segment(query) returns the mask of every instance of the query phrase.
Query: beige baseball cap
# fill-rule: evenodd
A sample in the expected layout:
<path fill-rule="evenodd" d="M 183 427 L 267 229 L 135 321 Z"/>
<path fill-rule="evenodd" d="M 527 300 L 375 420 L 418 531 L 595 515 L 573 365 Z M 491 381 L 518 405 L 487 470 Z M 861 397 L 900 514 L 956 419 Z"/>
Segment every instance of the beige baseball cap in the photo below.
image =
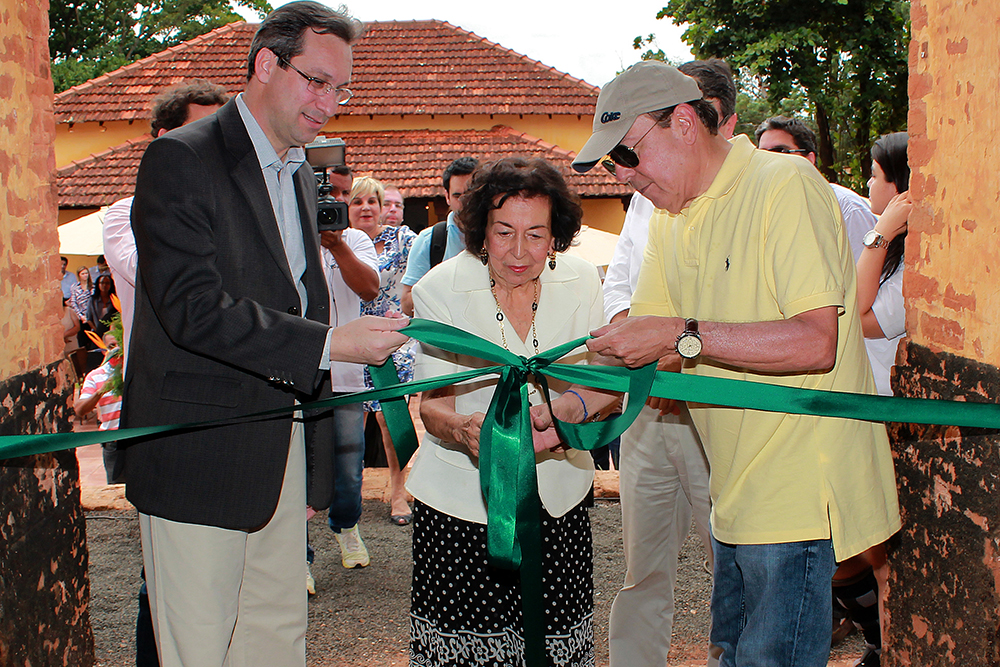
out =
<path fill-rule="evenodd" d="M 702 98 L 702 93 L 696 81 L 673 67 L 659 61 L 643 61 L 632 66 L 603 87 L 598 99 L 593 125 L 593 133 L 571 165 L 578 172 L 588 172 L 623 139 L 636 119 L 643 114 Z"/>

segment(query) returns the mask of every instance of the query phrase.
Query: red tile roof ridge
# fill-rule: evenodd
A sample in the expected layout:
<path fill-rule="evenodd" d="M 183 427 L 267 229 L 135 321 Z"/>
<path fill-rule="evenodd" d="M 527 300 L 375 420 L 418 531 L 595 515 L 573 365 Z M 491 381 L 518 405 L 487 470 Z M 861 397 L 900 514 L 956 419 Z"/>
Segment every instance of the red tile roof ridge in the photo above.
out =
<path fill-rule="evenodd" d="M 545 70 L 548 70 L 573 83 L 579 83 L 584 85 L 599 93 L 601 88 L 585 81 L 532 58 L 510 48 L 501 45 L 477 34 L 471 31 L 452 24 L 448 21 L 432 19 L 432 20 L 440 23 L 471 36 L 491 46 L 510 53 L 519 58 L 524 60 L 533 65 L 538 66 Z"/>
<path fill-rule="evenodd" d="M 151 142 L 152 138 L 148 133 L 136 138 L 129 139 L 122 143 L 107 149 L 98 153 L 94 153 L 56 169 L 56 176 L 66 176 L 72 173 L 78 168 L 102 161 L 114 155 L 126 152 L 135 147 Z"/>
<path fill-rule="evenodd" d="M 54 99 L 56 103 L 60 102 L 74 95 L 102 85 L 127 73 L 163 59 L 181 50 L 187 50 L 191 45 L 196 45 L 225 33 L 234 31 L 247 23 L 244 21 L 235 21 L 198 36 L 106 73 L 64 91 L 55 95 Z"/>

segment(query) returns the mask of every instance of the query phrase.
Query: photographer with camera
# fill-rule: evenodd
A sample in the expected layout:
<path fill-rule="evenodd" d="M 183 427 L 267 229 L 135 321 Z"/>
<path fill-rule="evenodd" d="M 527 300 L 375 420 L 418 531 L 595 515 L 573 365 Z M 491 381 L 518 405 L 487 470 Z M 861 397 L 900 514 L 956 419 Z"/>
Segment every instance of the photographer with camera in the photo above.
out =
<path fill-rule="evenodd" d="M 340 326 L 361 316 L 361 302 L 376 298 L 380 289 L 375 247 L 367 234 L 349 226 L 347 201 L 353 182 L 352 171 L 344 163 L 344 145 L 341 139 L 321 138 L 306 146 L 307 158 L 314 169 L 318 184 L 317 218 L 324 271 L 331 297 L 331 323 Z M 327 523 L 334 532 L 341 549 L 342 564 L 347 568 L 364 567 L 369 564 L 369 558 L 357 527 L 361 512 L 361 494 L 364 451 L 364 411 L 360 402 L 333 408 L 334 456 L 334 491 Z M 331 362 L 331 388 L 334 394 L 365 390 L 363 367 L 359 364 Z M 315 594 L 315 581 L 310 570 L 315 554 L 307 539 L 307 567 L 306 586 L 308 594 Z"/>

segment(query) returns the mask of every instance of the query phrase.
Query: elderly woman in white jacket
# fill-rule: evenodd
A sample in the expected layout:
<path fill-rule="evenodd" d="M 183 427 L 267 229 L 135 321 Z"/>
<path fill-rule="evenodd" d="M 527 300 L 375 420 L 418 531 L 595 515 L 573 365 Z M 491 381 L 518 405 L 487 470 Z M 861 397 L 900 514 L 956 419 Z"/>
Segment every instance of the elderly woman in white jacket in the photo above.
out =
<path fill-rule="evenodd" d="M 557 170 L 544 161 L 512 158 L 485 165 L 474 174 L 460 217 L 466 233 L 466 251 L 430 271 L 413 289 L 415 316 L 454 325 L 526 358 L 583 335 L 604 323 L 600 280 L 593 264 L 562 254 L 580 228 L 581 209 Z M 489 566 L 486 545 L 487 512 L 479 483 L 479 433 L 497 381 L 493 377 L 429 392 L 422 396 L 421 416 L 427 431 L 406 486 L 415 499 L 413 551 L 414 557 L 411 617 L 411 657 L 418 665 L 509 665 L 523 662 L 523 627 L 518 573 Z M 552 665 L 593 665 L 591 533 L 587 511 L 594 476 L 591 454 L 559 447 L 551 430 L 536 435 L 534 444 L 542 529 L 546 650 Z M 570 422 L 582 422 L 612 402 L 606 394 L 549 381 L 555 416 Z M 425 378 L 492 364 L 423 345 L 417 361 L 416 378 Z M 529 403 L 543 403 L 540 385 L 529 384 Z M 585 348 L 563 362 L 584 361 Z"/>

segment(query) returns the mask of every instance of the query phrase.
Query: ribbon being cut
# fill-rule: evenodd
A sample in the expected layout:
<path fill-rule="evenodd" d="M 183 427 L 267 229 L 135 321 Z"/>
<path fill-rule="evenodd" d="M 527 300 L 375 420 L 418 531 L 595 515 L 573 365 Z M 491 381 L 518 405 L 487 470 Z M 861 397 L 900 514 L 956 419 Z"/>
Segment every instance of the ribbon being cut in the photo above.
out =
<path fill-rule="evenodd" d="M 655 363 L 636 370 L 617 367 L 560 364 L 555 362 L 586 342 L 586 336 L 525 359 L 467 332 L 437 322 L 415 319 L 402 331 L 416 340 L 448 351 L 496 362 L 494 366 L 401 384 L 391 363 L 370 369 L 377 389 L 282 409 L 248 415 L 224 422 L 167 425 L 107 432 L 0 436 L 0 459 L 64 450 L 116 439 L 119 443 L 177 430 L 203 428 L 234 421 L 252 421 L 301 409 L 315 410 L 366 400 L 381 400 L 401 466 L 405 466 L 419 443 L 403 396 L 465 382 L 493 373 L 501 375 L 480 433 L 480 483 L 488 510 L 487 539 L 491 564 L 498 567 L 520 570 L 525 634 L 525 656 L 528 667 L 545 665 L 541 575 L 540 512 L 526 382 L 532 374 L 544 386 L 546 377 L 629 395 L 624 414 L 605 421 L 576 424 L 555 421 L 561 440 L 572 448 L 590 450 L 612 441 L 630 425 L 649 396 L 737 408 L 876 421 L 1000 429 L 1000 406 L 992 404 L 879 396 L 800 389 L 753 382 L 656 371 Z"/>

